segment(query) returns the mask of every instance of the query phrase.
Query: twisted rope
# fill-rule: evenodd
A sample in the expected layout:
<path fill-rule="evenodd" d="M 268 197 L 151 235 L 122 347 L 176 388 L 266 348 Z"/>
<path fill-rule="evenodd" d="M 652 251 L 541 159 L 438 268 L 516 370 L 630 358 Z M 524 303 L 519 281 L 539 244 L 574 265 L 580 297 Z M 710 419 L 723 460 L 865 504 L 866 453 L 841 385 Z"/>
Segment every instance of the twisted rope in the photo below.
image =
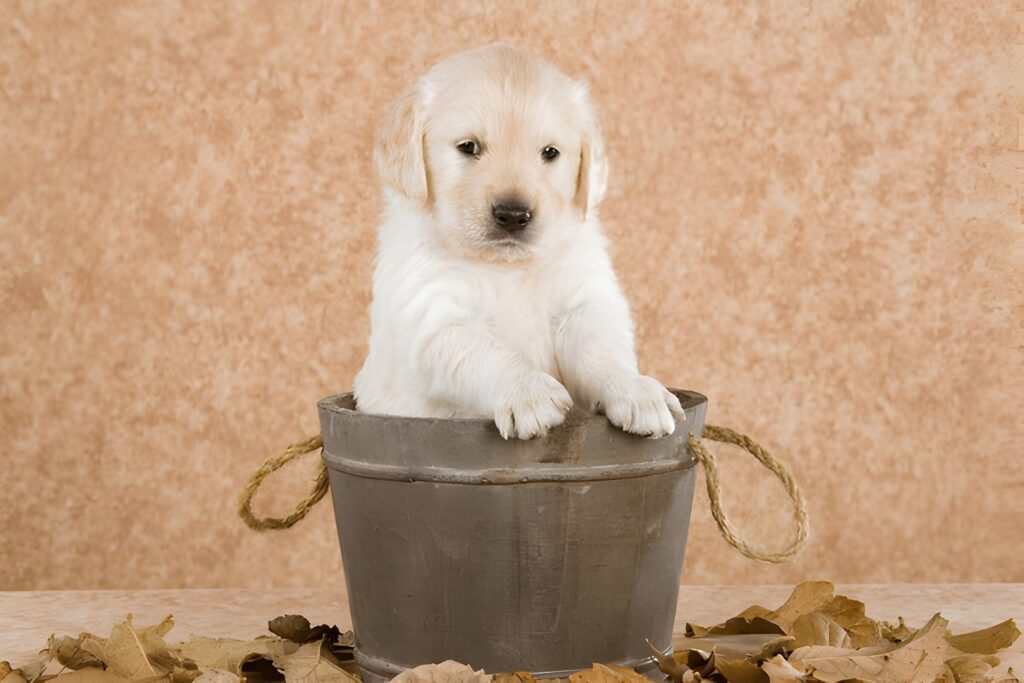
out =
<path fill-rule="evenodd" d="M 721 506 L 721 488 L 719 482 L 717 465 L 714 455 L 691 432 L 687 446 L 704 467 L 706 484 L 712 515 L 725 539 L 741 553 L 749 558 L 766 563 L 780 563 L 792 557 L 803 547 L 808 535 L 808 515 L 800 489 L 786 469 L 759 445 L 748 437 L 725 427 L 705 425 L 703 436 L 708 440 L 738 445 L 748 451 L 765 467 L 778 477 L 793 503 L 796 523 L 796 534 L 789 546 L 778 552 L 768 552 L 757 550 L 736 534 Z M 310 493 L 299 503 L 291 514 L 282 518 L 267 517 L 257 518 L 251 510 L 252 499 L 266 477 L 298 457 L 323 447 L 322 436 L 316 435 L 290 445 L 282 454 L 267 460 L 255 473 L 244 488 L 239 503 L 238 514 L 247 525 L 254 530 L 288 529 L 304 518 L 310 510 L 328 492 L 329 482 L 326 466 L 322 462 Z"/>
<path fill-rule="evenodd" d="M 257 531 L 264 531 L 274 529 L 288 529 L 304 518 L 312 507 L 322 499 L 329 489 L 329 481 L 326 466 L 321 462 L 316 479 L 308 496 L 299 503 L 291 514 L 282 518 L 267 517 L 259 518 L 254 516 L 251 506 L 253 497 L 267 476 L 302 455 L 323 447 L 322 436 L 318 434 L 292 444 L 280 455 L 269 459 L 256 471 L 244 488 L 238 505 L 238 514 L 249 527 Z"/>
<path fill-rule="evenodd" d="M 800 489 L 786 469 L 758 444 L 745 435 L 736 432 L 728 428 L 712 425 L 705 425 L 703 435 L 704 439 L 737 445 L 745 449 L 780 480 L 793 503 L 794 516 L 796 523 L 796 534 L 789 546 L 777 552 L 768 552 L 757 550 L 737 535 L 721 506 L 721 493 L 715 456 L 690 432 L 688 446 L 704 467 L 707 492 L 710 502 L 712 515 L 727 542 L 748 558 L 767 563 L 779 563 L 789 559 L 799 552 L 807 539 L 809 526 L 807 510 Z"/>

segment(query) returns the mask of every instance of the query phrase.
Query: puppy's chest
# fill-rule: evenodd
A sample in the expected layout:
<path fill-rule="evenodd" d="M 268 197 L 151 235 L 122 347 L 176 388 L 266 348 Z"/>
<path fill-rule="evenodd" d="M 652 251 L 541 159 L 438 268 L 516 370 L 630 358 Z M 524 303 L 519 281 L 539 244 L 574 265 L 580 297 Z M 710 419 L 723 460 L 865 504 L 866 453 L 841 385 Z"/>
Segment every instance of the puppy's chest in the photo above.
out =
<path fill-rule="evenodd" d="M 555 370 L 553 308 L 542 292 L 520 282 L 509 282 L 513 289 L 517 284 L 520 289 L 492 290 L 486 298 L 486 306 L 480 313 L 488 326 L 501 342 L 527 359 L 534 368 L 550 373 Z"/>

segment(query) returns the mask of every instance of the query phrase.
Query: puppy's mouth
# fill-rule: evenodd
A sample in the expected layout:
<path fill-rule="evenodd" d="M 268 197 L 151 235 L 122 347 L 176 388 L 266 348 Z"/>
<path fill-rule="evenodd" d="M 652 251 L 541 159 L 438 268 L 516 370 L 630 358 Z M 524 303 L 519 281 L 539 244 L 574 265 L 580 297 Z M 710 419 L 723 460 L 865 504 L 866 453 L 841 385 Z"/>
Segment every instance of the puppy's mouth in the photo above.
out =
<path fill-rule="evenodd" d="M 532 246 L 533 238 L 532 240 L 533 231 L 525 231 L 512 234 L 502 231 L 493 231 L 488 234 L 485 239 L 485 244 L 493 248 L 504 250 L 524 250 L 528 249 Z"/>

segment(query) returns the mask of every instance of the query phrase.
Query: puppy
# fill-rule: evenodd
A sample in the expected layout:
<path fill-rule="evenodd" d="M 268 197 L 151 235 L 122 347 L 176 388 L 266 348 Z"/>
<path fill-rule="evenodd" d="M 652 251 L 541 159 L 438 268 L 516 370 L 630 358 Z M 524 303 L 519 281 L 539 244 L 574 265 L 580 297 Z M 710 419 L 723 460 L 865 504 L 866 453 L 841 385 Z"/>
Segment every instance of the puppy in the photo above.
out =
<path fill-rule="evenodd" d="M 607 167 L 598 126 L 586 87 L 518 49 L 494 45 L 452 56 L 433 67 L 399 97 L 381 124 L 375 143 L 375 159 L 385 190 L 385 207 L 373 280 L 369 352 L 353 388 L 359 411 L 407 416 L 491 418 L 504 438 L 530 439 L 561 423 L 573 405 L 603 412 L 614 426 L 635 434 L 657 438 L 674 432 L 674 414 L 683 413 L 677 398 L 654 379 L 638 372 L 630 310 L 616 280 L 596 213 L 605 190 Z"/>

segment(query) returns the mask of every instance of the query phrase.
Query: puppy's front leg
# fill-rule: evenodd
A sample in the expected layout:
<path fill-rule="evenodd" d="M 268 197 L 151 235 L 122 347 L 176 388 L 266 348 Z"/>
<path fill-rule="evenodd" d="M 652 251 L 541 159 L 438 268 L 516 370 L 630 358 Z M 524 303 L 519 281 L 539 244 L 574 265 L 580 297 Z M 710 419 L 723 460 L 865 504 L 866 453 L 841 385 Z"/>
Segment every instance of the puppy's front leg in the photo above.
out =
<path fill-rule="evenodd" d="M 681 415 L 683 411 L 678 398 L 655 379 L 639 373 L 635 354 L 631 320 L 625 298 L 614 288 L 604 286 L 596 291 L 579 293 L 576 303 L 558 322 L 555 335 L 556 356 L 562 380 L 573 394 L 605 414 L 611 423 L 628 432 L 657 438 L 674 432 L 675 426 L 674 414 Z"/>
<path fill-rule="evenodd" d="M 422 370 L 428 375 L 431 395 L 475 412 L 492 415 L 497 427 L 503 438 L 527 439 L 544 434 L 552 427 L 561 423 L 572 406 L 572 400 L 567 390 L 553 377 L 530 367 L 521 356 L 500 342 L 486 326 L 469 322 L 450 322 L 442 325 L 420 345 L 422 352 Z"/>

